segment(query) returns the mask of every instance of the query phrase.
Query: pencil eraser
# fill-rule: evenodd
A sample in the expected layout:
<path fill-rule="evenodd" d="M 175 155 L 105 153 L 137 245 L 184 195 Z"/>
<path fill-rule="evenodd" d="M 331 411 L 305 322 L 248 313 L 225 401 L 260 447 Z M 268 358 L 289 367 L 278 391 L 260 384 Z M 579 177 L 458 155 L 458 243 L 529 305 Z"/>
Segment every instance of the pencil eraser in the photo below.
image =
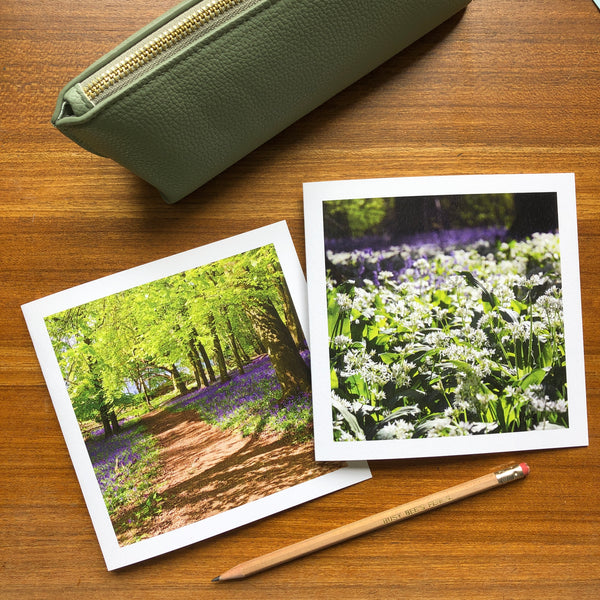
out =
<path fill-rule="evenodd" d="M 527 463 L 520 463 L 519 467 L 520 466 L 525 476 L 526 476 L 529 474 L 530 470 L 529 465 L 528 467 Z"/>

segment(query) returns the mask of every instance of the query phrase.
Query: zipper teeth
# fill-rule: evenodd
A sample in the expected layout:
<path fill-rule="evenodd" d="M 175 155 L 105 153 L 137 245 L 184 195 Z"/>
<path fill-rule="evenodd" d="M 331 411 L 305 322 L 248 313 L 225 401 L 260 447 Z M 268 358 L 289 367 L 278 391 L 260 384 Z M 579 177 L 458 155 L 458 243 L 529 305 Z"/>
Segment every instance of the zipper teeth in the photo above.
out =
<path fill-rule="evenodd" d="M 212 0 L 163 31 L 138 49 L 125 57 L 118 63 L 110 67 L 84 86 L 83 90 L 87 97 L 92 100 L 116 83 L 148 63 L 156 57 L 170 48 L 219 16 L 246 0 Z"/>

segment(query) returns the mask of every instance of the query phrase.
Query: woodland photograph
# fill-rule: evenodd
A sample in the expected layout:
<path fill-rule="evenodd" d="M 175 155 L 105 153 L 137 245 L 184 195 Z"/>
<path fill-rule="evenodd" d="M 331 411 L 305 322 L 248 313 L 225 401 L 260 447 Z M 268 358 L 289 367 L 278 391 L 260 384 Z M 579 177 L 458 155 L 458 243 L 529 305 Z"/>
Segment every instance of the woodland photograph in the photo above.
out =
<path fill-rule="evenodd" d="M 561 257 L 556 193 L 495 193 L 336 200 L 323 203 L 333 439 L 337 442 L 476 436 L 569 428 Z"/>
<path fill-rule="evenodd" d="M 308 348 L 273 243 L 95 300 L 44 318 L 64 382 L 119 544 L 123 546 L 190 524 L 335 470 L 338 466 L 314 462 L 311 395 Z"/>

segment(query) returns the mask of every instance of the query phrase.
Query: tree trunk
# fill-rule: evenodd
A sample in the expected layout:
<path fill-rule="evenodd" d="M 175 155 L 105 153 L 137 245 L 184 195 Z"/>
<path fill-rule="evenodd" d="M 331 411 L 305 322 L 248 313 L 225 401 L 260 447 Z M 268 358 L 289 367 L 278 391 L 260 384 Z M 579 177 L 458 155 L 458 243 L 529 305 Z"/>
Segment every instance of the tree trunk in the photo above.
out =
<path fill-rule="evenodd" d="M 99 407 L 99 411 L 102 424 L 103 424 L 104 430 L 105 439 L 108 439 L 114 435 L 112 430 L 111 423 L 106 405 L 102 402 Z"/>
<path fill-rule="evenodd" d="M 143 390 L 144 398 L 146 403 L 149 408 L 152 408 L 151 399 L 144 379 L 142 375 L 140 378 L 141 384 Z"/>
<path fill-rule="evenodd" d="M 519 193 L 514 195 L 515 218 L 509 230 L 509 235 L 514 238 L 521 239 L 528 237 L 537 232 L 551 232 L 558 229 L 558 212 L 556 194 L 552 192 L 545 193 Z"/>
<path fill-rule="evenodd" d="M 205 366 L 210 382 L 216 382 L 216 377 L 209 358 L 205 348 L 200 339 L 198 334 L 195 328 L 192 333 L 195 341 L 195 345 L 197 348 L 201 356 Z"/>
<path fill-rule="evenodd" d="M 248 315 L 244 313 L 238 313 L 236 316 L 237 322 L 236 333 L 235 337 L 237 342 L 238 351 L 244 365 L 248 365 L 254 356 L 260 355 L 266 353 L 266 348 L 262 348 Z M 252 357 L 246 349 L 249 345 L 252 350 Z"/>
<path fill-rule="evenodd" d="M 308 367 L 302 358 L 288 329 L 281 319 L 273 303 L 269 300 L 256 300 L 247 304 L 246 309 L 251 319 L 257 334 L 266 348 L 274 368 L 278 380 L 283 390 L 283 398 L 302 392 L 307 392 L 310 388 L 310 379 Z"/>
<path fill-rule="evenodd" d="M 254 349 L 255 355 L 262 355 L 267 353 L 267 349 L 266 347 L 258 335 L 254 326 L 250 321 L 250 323 L 252 330 L 251 343 Z"/>
<path fill-rule="evenodd" d="M 170 369 L 175 390 L 181 395 L 187 394 L 188 390 L 179 371 L 176 366 L 177 365 L 172 365 L 171 369 Z"/>
<path fill-rule="evenodd" d="M 89 371 L 92 379 L 95 391 L 94 397 L 96 402 L 102 424 L 104 429 L 105 439 L 110 439 L 116 431 L 113 432 L 111 425 L 111 419 L 109 413 L 109 408 L 105 402 L 105 395 L 102 383 L 101 375 L 98 374 L 96 368 L 96 363 L 89 355 L 86 360 Z M 86 337 L 83 341 L 88 347 L 92 346 L 91 340 Z"/>
<path fill-rule="evenodd" d="M 203 385 L 208 387 L 208 381 L 202 365 L 201 359 L 197 349 L 192 340 L 189 340 L 189 347 L 190 349 L 188 355 L 194 371 L 197 384 L 198 389 Z"/>
<path fill-rule="evenodd" d="M 135 383 L 138 393 L 142 393 L 145 402 L 149 408 L 152 408 L 150 398 L 146 384 L 144 376 L 139 367 L 136 367 L 137 374 L 135 378 Z"/>
<path fill-rule="evenodd" d="M 213 338 L 213 346 L 215 357 L 219 371 L 221 381 L 225 382 L 230 380 L 230 377 L 228 373 L 224 355 L 217 331 L 214 317 L 211 312 L 208 317 L 208 322 L 210 331 Z"/>
<path fill-rule="evenodd" d="M 238 350 L 239 352 L 244 365 L 246 365 L 250 363 L 251 359 L 247 352 L 246 352 L 242 343 L 238 343 Z"/>
<path fill-rule="evenodd" d="M 114 410 L 110 410 L 109 417 L 112 429 L 113 434 L 115 435 L 120 432 L 121 428 L 118 422 L 118 420 L 116 414 Z"/>
<path fill-rule="evenodd" d="M 227 326 L 229 340 L 236 364 L 240 374 L 244 373 L 244 364 L 239 350 L 239 346 L 229 317 L 225 317 Z"/>
<path fill-rule="evenodd" d="M 134 358 L 134 364 L 133 368 L 137 375 L 135 381 L 138 391 L 143 393 L 144 399 L 148 407 L 152 409 L 150 398 L 146 384 L 143 369 L 140 363 L 137 359 L 135 347 L 132 351 L 132 355 Z"/>
<path fill-rule="evenodd" d="M 278 281 L 276 286 L 283 305 L 287 326 L 297 346 L 300 351 L 307 349 L 307 346 L 304 334 L 296 311 L 292 301 L 286 284 Z"/>
<path fill-rule="evenodd" d="M 208 376 L 210 382 L 216 382 L 216 376 L 210 360 L 203 344 L 198 341 L 197 344 L 198 349 L 202 357 Z"/>

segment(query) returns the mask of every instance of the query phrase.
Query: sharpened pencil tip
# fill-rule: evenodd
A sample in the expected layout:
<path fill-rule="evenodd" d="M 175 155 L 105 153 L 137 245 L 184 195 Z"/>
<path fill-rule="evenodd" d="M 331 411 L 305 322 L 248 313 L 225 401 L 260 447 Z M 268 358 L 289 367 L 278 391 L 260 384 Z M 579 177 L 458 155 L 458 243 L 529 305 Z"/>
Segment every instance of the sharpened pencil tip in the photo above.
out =
<path fill-rule="evenodd" d="M 220 581 L 220 576 L 218 576 L 216 577 L 211 580 L 212 582 L 216 582 Z"/>

